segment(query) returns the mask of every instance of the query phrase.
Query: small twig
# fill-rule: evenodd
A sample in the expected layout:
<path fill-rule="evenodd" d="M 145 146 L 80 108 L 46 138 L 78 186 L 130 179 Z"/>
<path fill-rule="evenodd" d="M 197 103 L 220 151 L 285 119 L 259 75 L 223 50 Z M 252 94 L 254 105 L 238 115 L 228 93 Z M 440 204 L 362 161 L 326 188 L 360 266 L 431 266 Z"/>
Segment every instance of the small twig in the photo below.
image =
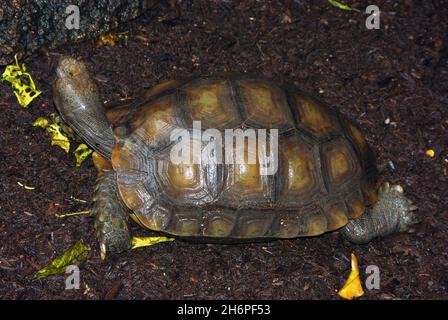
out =
<path fill-rule="evenodd" d="M 92 210 L 83 210 L 85 211 L 71 212 L 73 213 L 61 214 L 55 214 L 56 217 L 61 218 L 67 217 L 71 216 L 80 215 L 90 214 Z"/>

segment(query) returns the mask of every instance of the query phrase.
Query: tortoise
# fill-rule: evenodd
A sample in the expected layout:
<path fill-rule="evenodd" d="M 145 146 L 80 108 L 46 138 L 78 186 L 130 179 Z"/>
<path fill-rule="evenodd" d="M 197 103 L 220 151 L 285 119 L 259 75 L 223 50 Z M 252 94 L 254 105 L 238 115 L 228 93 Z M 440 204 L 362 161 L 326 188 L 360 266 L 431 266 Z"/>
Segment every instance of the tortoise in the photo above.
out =
<path fill-rule="evenodd" d="M 105 258 L 107 252 L 123 252 L 131 247 L 131 237 L 128 225 L 129 217 L 142 227 L 184 239 L 226 243 L 315 236 L 338 229 L 345 239 L 353 243 L 366 243 L 374 238 L 398 232 L 410 231 L 417 220 L 412 202 L 405 197 L 402 186 L 385 184 L 378 186 L 378 172 L 374 155 L 358 127 L 335 109 L 294 87 L 277 83 L 268 79 L 243 75 L 227 75 L 200 77 L 181 81 L 173 80 L 162 82 L 134 100 L 117 103 L 107 107 L 100 102 L 98 91 L 83 62 L 64 55 L 59 61 L 53 86 L 55 104 L 64 122 L 95 150 L 93 160 L 98 173 L 94 197 L 95 226 L 100 245 L 101 258 Z M 247 153 L 240 162 L 177 162 L 172 159 L 172 150 L 178 141 L 171 139 L 174 131 L 190 132 L 199 120 L 201 125 L 200 134 L 210 129 L 223 134 L 230 128 L 244 133 L 250 129 L 269 131 L 269 137 L 277 136 L 277 170 L 268 173 L 262 171 L 263 164 L 259 158 L 249 163 Z M 204 141 L 196 138 L 197 152 L 205 151 Z M 232 142 L 229 148 L 238 148 Z M 246 139 L 242 146 L 250 144 Z"/>

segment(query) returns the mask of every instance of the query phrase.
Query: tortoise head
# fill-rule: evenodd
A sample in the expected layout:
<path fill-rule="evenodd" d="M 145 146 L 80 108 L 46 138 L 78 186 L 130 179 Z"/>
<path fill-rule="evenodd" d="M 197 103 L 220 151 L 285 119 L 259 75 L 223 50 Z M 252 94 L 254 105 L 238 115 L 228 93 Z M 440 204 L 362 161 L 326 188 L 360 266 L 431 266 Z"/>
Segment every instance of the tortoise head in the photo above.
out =
<path fill-rule="evenodd" d="M 95 84 L 89 75 L 86 67 L 83 62 L 77 60 L 71 57 L 63 56 L 60 60 L 56 70 L 56 77 L 53 84 L 53 92 L 55 104 L 63 120 L 91 147 L 109 160 L 114 142 L 111 125 L 107 119 L 104 107 L 99 98 L 98 92 Z"/>

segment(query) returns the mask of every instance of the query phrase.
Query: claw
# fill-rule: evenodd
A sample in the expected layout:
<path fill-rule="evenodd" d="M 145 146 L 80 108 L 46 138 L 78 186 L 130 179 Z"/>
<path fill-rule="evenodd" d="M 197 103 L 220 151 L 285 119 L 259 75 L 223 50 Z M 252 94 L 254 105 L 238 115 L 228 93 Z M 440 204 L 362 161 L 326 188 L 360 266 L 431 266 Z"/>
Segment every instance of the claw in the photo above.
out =
<path fill-rule="evenodd" d="M 414 211 L 418 209 L 419 208 L 415 205 L 411 204 L 409 207 L 409 210 Z"/>
<path fill-rule="evenodd" d="M 102 260 L 105 260 L 106 258 L 106 245 L 103 243 L 101 243 L 100 246 L 100 256 Z"/>
<path fill-rule="evenodd" d="M 389 191 L 390 189 L 390 184 L 387 182 L 386 182 L 380 187 L 379 191 L 380 193 L 384 193 Z"/>
<path fill-rule="evenodd" d="M 401 194 L 405 193 L 404 192 L 403 187 L 399 185 L 393 185 L 391 188 L 392 190 L 397 192 Z"/>

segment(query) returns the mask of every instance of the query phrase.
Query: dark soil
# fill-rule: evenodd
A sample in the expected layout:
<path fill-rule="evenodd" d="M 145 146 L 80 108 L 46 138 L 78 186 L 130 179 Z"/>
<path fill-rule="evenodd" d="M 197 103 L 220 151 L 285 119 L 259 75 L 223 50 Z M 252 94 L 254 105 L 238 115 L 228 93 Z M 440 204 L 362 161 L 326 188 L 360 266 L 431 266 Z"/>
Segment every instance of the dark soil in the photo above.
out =
<path fill-rule="evenodd" d="M 335 291 L 341 287 L 348 275 L 350 253 L 354 251 L 359 260 L 362 279 L 369 264 L 378 266 L 381 273 L 381 288 L 367 291 L 362 299 L 448 299 L 447 225 L 448 221 L 448 110 L 448 72 L 447 1 L 378 1 L 381 11 L 381 30 L 366 30 L 364 9 L 370 1 L 345 1 L 362 12 L 340 10 L 323 1 L 234 1 L 186 1 L 158 6 L 137 20 L 120 27 L 119 31 L 129 31 L 130 37 L 126 44 L 96 48 L 94 40 L 36 55 L 25 61 L 28 70 L 43 93 L 28 109 L 21 108 L 7 83 L 0 86 L 0 177 L 0 297 L 4 299 L 99 299 L 103 298 L 230 299 L 340 299 Z M 55 112 L 50 85 L 55 63 L 60 54 L 69 54 L 83 59 L 98 83 L 103 100 L 109 100 L 135 96 L 164 79 L 221 72 L 249 72 L 296 84 L 338 108 L 348 117 L 359 124 L 381 163 L 393 163 L 380 179 L 401 184 L 407 194 L 418 206 L 422 222 L 414 233 L 395 235 L 373 241 L 367 245 L 344 245 L 337 232 L 314 238 L 228 246 L 184 243 L 179 241 L 161 244 L 110 257 L 105 263 L 100 260 L 91 216 L 56 218 L 54 214 L 88 209 L 91 204 L 81 204 L 68 200 L 72 196 L 91 201 L 96 172 L 90 159 L 77 169 L 74 164 L 74 157 L 58 148 L 50 148 L 48 135 L 31 125 L 36 118 Z M 88 260 L 81 265 L 81 290 L 65 290 L 65 276 L 56 276 L 33 282 L 29 280 L 34 273 L 81 238 L 92 248 Z M 427 148 L 436 151 L 433 159 L 425 155 Z M 142 235 L 148 233 L 133 225 L 133 232 Z M 36 190 L 24 190 L 17 182 L 32 186 Z"/>

